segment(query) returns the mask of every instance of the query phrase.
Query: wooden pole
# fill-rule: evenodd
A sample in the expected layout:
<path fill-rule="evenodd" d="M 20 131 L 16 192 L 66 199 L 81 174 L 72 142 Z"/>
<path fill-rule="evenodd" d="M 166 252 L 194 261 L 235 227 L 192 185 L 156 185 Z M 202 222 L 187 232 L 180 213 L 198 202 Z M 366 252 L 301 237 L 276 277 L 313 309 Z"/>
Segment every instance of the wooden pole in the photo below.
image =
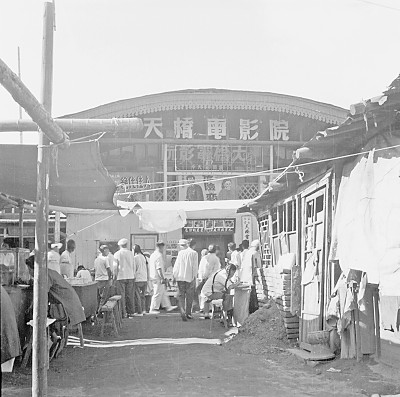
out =
<path fill-rule="evenodd" d="M 18 202 L 19 216 L 19 247 L 23 249 L 23 223 L 24 205 L 23 200 L 19 200 Z M 18 250 L 17 257 L 16 265 L 16 269 L 15 273 L 17 278 L 18 279 L 20 271 L 20 260 L 21 256 L 20 254 L 20 250 Z"/>
<path fill-rule="evenodd" d="M 274 168 L 274 148 L 272 144 L 270 147 L 270 172 L 271 170 L 270 178 L 270 182 L 272 182 L 274 178 L 274 174 L 273 176 L 272 171 Z"/>
<path fill-rule="evenodd" d="M 355 334 L 356 344 L 356 357 L 357 361 L 361 361 L 362 357 L 361 346 L 361 333 L 359 321 L 359 313 L 358 300 L 358 296 L 356 288 L 358 288 L 357 284 L 353 284 L 353 290 L 355 306 L 354 311 Z"/>
<path fill-rule="evenodd" d="M 23 228 L 23 223 L 24 205 L 23 200 L 19 200 L 19 207 L 18 205 L 19 211 L 19 247 L 22 248 L 24 247 L 23 242 L 23 235 L 24 237 Z"/>
<path fill-rule="evenodd" d="M 119 134 L 124 133 L 133 135 L 143 130 L 143 123 L 141 119 L 137 118 L 123 118 L 101 119 L 66 119 L 60 118 L 53 120 L 55 124 L 59 126 L 64 131 L 71 133 L 91 134 L 101 132 L 105 132 L 115 134 Z M 36 123 L 30 120 L 2 120 L 0 123 L 0 132 L 21 131 L 37 131 L 38 127 Z"/>
<path fill-rule="evenodd" d="M 374 314 L 375 326 L 375 332 L 376 350 L 376 354 L 377 358 L 381 358 L 381 348 L 380 327 L 380 322 L 379 301 L 379 287 L 377 286 L 373 291 Z"/>
<path fill-rule="evenodd" d="M 53 142 L 57 144 L 63 144 L 62 147 L 69 145 L 69 138 L 57 124 L 55 123 L 50 114 L 45 108 L 34 96 L 18 77 L 4 62 L 4 61 L 0 59 L 0 82 L 11 95 L 17 103 L 21 105 L 46 136 Z M 48 102 L 48 97 L 45 101 Z"/>
<path fill-rule="evenodd" d="M 34 291 L 33 298 L 33 340 L 32 371 L 32 396 L 37 397 L 47 396 L 47 356 L 48 352 L 46 334 L 47 306 L 47 275 L 46 248 L 47 242 L 48 184 L 49 148 L 45 147 L 38 150 L 38 155 L 37 170 L 38 174 L 37 185 L 37 201 L 36 222 Z M 43 132 L 40 137 L 39 142 L 43 140 Z"/>
<path fill-rule="evenodd" d="M 55 213 L 54 233 L 54 242 L 60 242 L 60 213 L 61 212 L 57 211 Z"/>
<path fill-rule="evenodd" d="M 20 80 L 21 78 L 21 72 L 20 55 L 20 48 L 18 45 L 18 76 Z M 23 119 L 22 118 L 22 108 L 19 104 L 19 120 Z M 20 144 L 23 144 L 23 131 L 20 131 Z"/>
<path fill-rule="evenodd" d="M 48 230 L 49 192 L 49 169 L 50 149 L 44 135 L 44 131 L 40 131 L 39 138 L 37 169 L 38 176 L 37 181 L 37 201 L 36 224 L 34 294 L 33 319 L 33 345 L 32 368 L 32 396 L 37 397 L 47 396 L 47 381 L 48 353 L 46 333 L 48 292 L 47 283 L 47 252 Z M 53 57 L 54 13 L 54 3 L 44 2 L 44 9 L 43 45 L 42 52 L 42 93 L 41 100 L 44 108 L 51 121 L 55 124 L 51 119 L 52 97 Z M 49 133 L 50 137 L 55 132 L 61 132 L 59 143 L 65 140 L 65 134 L 60 130 L 56 130 Z"/>
<path fill-rule="evenodd" d="M 167 201 L 168 199 L 168 188 L 167 190 L 168 182 L 168 173 L 167 175 L 168 167 L 168 161 L 167 157 L 168 153 L 168 144 L 164 144 L 163 147 L 163 201 Z"/>

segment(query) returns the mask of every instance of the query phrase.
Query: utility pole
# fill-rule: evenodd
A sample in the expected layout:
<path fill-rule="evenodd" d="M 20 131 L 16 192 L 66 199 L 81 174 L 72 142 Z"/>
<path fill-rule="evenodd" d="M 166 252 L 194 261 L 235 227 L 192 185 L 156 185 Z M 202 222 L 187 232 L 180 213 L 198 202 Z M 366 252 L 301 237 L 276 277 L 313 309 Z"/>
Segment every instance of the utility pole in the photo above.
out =
<path fill-rule="evenodd" d="M 123 133 L 139 133 L 143 128 L 143 122 L 136 118 L 127 119 L 95 120 L 88 119 L 78 120 L 59 119 L 58 122 L 63 123 L 64 130 L 51 118 L 52 96 L 54 12 L 54 4 L 50 2 L 44 2 L 44 12 L 42 81 L 41 104 L 11 69 L 0 58 L 0 83 L 11 95 L 16 102 L 25 109 L 26 113 L 31 117 L 32 121 L 21 120 L 6 122 L 0 121 L 0 131 L 9 131 L 8 126 L 14 126 L 19 131 L 26 131 L 25 126 L 30 131 L 40 129 L 37 164 L 36 238 L 35 245 L 35 266 L 33 304 L 33 344 L 32 367 L 32 397 L 47 397 L 47 381 L 48 351 L 46 334 L 47 316 L 47 251 L 49 196 L 50 183 L 49 179 L 50 141 L 55 144 L 61 149 L 68 149 L 70 143 L 69 136 L 63 131 L 81 131 Z"/>
<path fill-rule="evenodd" d="M 18 60 L 18 76 L 20 80 L 21 78 L 21 70 L 20 53 L 20 48 L 18 45 L 18 52 L 17 50 Z M 22 118 L 22 108 L 19 104 L 19 120 L 23 119 Z M 20 144 L 23 144 L 23 133 L 24 132 L 20 131 Z"/>
<path fill-rule="evenodd" d="M 48 353 L 46 331 L 48 298 L 47 253 L 49 198 L 49 165 L 50 153 L 49 140 L 45 138 L 44 132 L 40 130 L 39 135 L 38 157 L 37 162 L 37 196 L 35 254 L 34 298 L 33 313 L 33 346 L 32 369 L 32 396 L 37 397 L 47 396 L 47 379 Z M 42 80 L 41 101 L 44 108 L 51 116 L 52 101 L 53 57 L 54 15 L 54 3 L 44 2 L 44 11 L 43 41 L 42 54 Z"/>

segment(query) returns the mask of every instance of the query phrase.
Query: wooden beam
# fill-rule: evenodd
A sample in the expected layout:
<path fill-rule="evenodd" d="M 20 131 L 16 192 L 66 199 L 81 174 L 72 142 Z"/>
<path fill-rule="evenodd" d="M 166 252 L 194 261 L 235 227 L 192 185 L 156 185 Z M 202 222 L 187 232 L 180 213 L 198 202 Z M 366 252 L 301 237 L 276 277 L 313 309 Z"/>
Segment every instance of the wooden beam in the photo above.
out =
<path fill-rule="evenodd" d="M 63 144 L 62 147 L 69 147 L 69 138 L 57 124 L 55 123 L 50 114 L 39 102 L 19 78 L 5 63 L 1 58 L 0 60 L 0 83 L 11 95 L 16 102 L 22 106 L 32 119 L 39 127 L 48 138 L 52 142 L 56 144 Z"/>
<path fill-rule="evenodd" d="M 143 123 L 141 119 L 137 118 L 113 118 L 111 119 L 54 119 L 55 124 L 59 126 L 64 132 L 71 133 L 76 133 L 91 134 L 101 132 L 106 132 L 115 134 L 124 133 L 136 134 L 143 130 Z M 0 132 L 27 131 L 38 131 L 38 125 L 34 122 L 30 120 L 4 120 L 0 122 Z"/>

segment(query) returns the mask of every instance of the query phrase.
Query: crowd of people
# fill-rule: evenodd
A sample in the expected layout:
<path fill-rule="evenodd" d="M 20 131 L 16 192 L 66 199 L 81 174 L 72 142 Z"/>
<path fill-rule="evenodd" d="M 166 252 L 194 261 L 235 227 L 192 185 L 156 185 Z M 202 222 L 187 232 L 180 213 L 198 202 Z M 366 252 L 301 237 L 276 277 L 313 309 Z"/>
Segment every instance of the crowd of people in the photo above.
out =
<path fill-rule="evenodd" d="M 177 256 L 171 259 L 171 267 L 167 268 L 165 260 L 165 243 L 161 241 L 157 242 L 154 252 L 150 255 L 142 252 L 141 247 L 135 243 L 131 251 L 128 247 L 128 240 L 124 238 L 118 242 L 119 250 L 112 255 L 107 245 L 101 245 L 99 249 L 100 253 L 94 262 L 94 279 L 98 282 L 99 298 L 99 307 L 104 304 L 112 292 L 121 295 L 123 317 L 143 316 L 144 313 L 159 314 L 161 307 L 168 312 L 178 307 L 183 321 L 193 319 L 193 312 L 203 313 L 202 319 L 210 319 L 210 302 L 215 299 L 223 299 L 224 307 L 230 315 L 231 321 L 237 325 L 241 325 L 250 312 L 258 305 L 254 285 L 258 277 L 257 268 L 261 267 L 260 244 L 258 240 L 251 242 L 244 240 L 237 248 L 235 243 L 230 243 L 225 257 L 221 257 L 221 251 L 218 245 L 212 244 L 202 250 L 199 259 L 195 240 L 180 239 L 178 244 L 180 249 Z M 177 306 L 172 305 L 170 297 L 171 284 L 177 288 Z M 79 271 L 77 277 L 84 277 Z M 172 272 L 171 278 L 166 276 Z"/>
<path fill-rule="evenodd" d="M 171 260 L 171 266 L 167 268 L 165 260 L 165 243 L 159 240 L 152 255 L 142 251 L 136 243 L 131 251 L 128 247 L 128 240 L 123 238 L 118 242 L 119 250 L 112 254 L 108 246 L 104 244 L 99 247 L 99 255 L 94 259 L 93 269 L 86 269 L 82 266 L 78 267 L 75 277 L 97 282 L 98 294 L 98 312 L 112 294 L 121 294 L 122 312 L 123 317 L 143 316 L 144 313 L 159 314 L 162 308 L 168 312 L 178 308 L 183 321 L 193 320 L 193 312 L 202 312 L 202 319 L 210 319 L 210 303 L 214 300 L 222 300 L 224 309 L 228 314 L 228 319 L 235 325 L 240 326 L 251 312 L 257 309 L 257 300 L 254 285 L 257 278 L 257 268 L 261 267 L 260 244 L 258 240 L 251 242 L 244 240 L 237 248 L 234 243 L 230 243 L 225 257 L 221 256 L 221 251 L 218 245 L 212 244 L 201 250 L 200 259 L 197 252 L 195 240 L 180 239 L 178 244 L 180 248 L 178 255 Z M 66 279 L 73 277 L 75 272 L 70 255 L 75 249 L 75 242 L 69 239 L 65 251 L 60 255 L 58 251 L 63 246 L 59 243 L 50 243 L 48 254 L 48 284 L 49 301 L 55 309 L 61 304 L 70 325 L 76 325 L 85 320 L 85 315 L 78 296 Z M 54 351 L 62 348 L 60 336 L 62 332 L 53 326 L 52 335 Z M 34 251 L 25 262 L 33 278 L 35 264 Z M 171 284 L 177 287 L 177 293 L 173 295 L 177 300 L 178 306 L 171 304 Z M 20 353 L 20 346 L 2 338 L 3 342 Z"/>
<path fill-rule="evenodd" d="M 102 244 L 99 248 L 99 253 L 94 261 L 93 268 L 86 269 L 82 266 L 79 266 L 75 277 L 89 281 L 93 279 L 97 282 L 98 292 L 98 309 L 102 306 L 113 293 L 121 296 L 123 318 L 141 316 L 146 313 L 159 315 L 161 307 L 168 312 L 178 308 L 183 322 L 193 318 L 193 312 L 199 312 L 203 314 L 200 318 L 210 319 L 210 301 L 222 298 L 224 307 L 228 313 L 230 321 L 239 327 L 250 313 L 257 309 L 257 299 L 254 285 L 258 278 L 257 269 L 261 267 L 260 244 L 256 239 L 250 244 L 247 239 L 237 246 L 232 242 L 228 244 L 226 255 L 222 256 L 220 247 L 214 243 L 202 249 L 199 257 L 195 240 L 179 239 L 179 254 L 171 259 L 171 266 L 167 268 L 165 257 L 165 242 L 158 241 L 153 253 L 142 252 L 141 248 L 137 243 L 129 250 L 127 238 L 123 238 L 118 241 L 119 250 L 112 254 L 108 245 Z M 75 249 L 75 241 L 69 240 L 65 251 L 60 255 L 58 251 L 62 244 L 50 243 L 48 255 L 48 268 L 67 278 L 74 277 L 74 268 L 71 261 L 71 254 Z M 171 304 L 170 294 L 173 289 L 177 291 L 174 297 L 177 301 L 177 306 Z"/>

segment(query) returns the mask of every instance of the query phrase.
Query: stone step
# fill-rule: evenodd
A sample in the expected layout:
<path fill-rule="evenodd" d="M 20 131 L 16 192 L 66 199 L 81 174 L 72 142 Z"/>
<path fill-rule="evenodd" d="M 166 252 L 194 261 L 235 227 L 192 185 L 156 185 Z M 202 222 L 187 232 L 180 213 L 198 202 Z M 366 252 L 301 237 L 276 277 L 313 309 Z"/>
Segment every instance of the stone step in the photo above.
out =
<path fill-rule="evenodd" d="M 290 318 L 284 318 L 284 321 L 285 325 L 288 324 L 292 323 L 299 324 L 299 317 L 295 316 L 294 316 Z"/>

